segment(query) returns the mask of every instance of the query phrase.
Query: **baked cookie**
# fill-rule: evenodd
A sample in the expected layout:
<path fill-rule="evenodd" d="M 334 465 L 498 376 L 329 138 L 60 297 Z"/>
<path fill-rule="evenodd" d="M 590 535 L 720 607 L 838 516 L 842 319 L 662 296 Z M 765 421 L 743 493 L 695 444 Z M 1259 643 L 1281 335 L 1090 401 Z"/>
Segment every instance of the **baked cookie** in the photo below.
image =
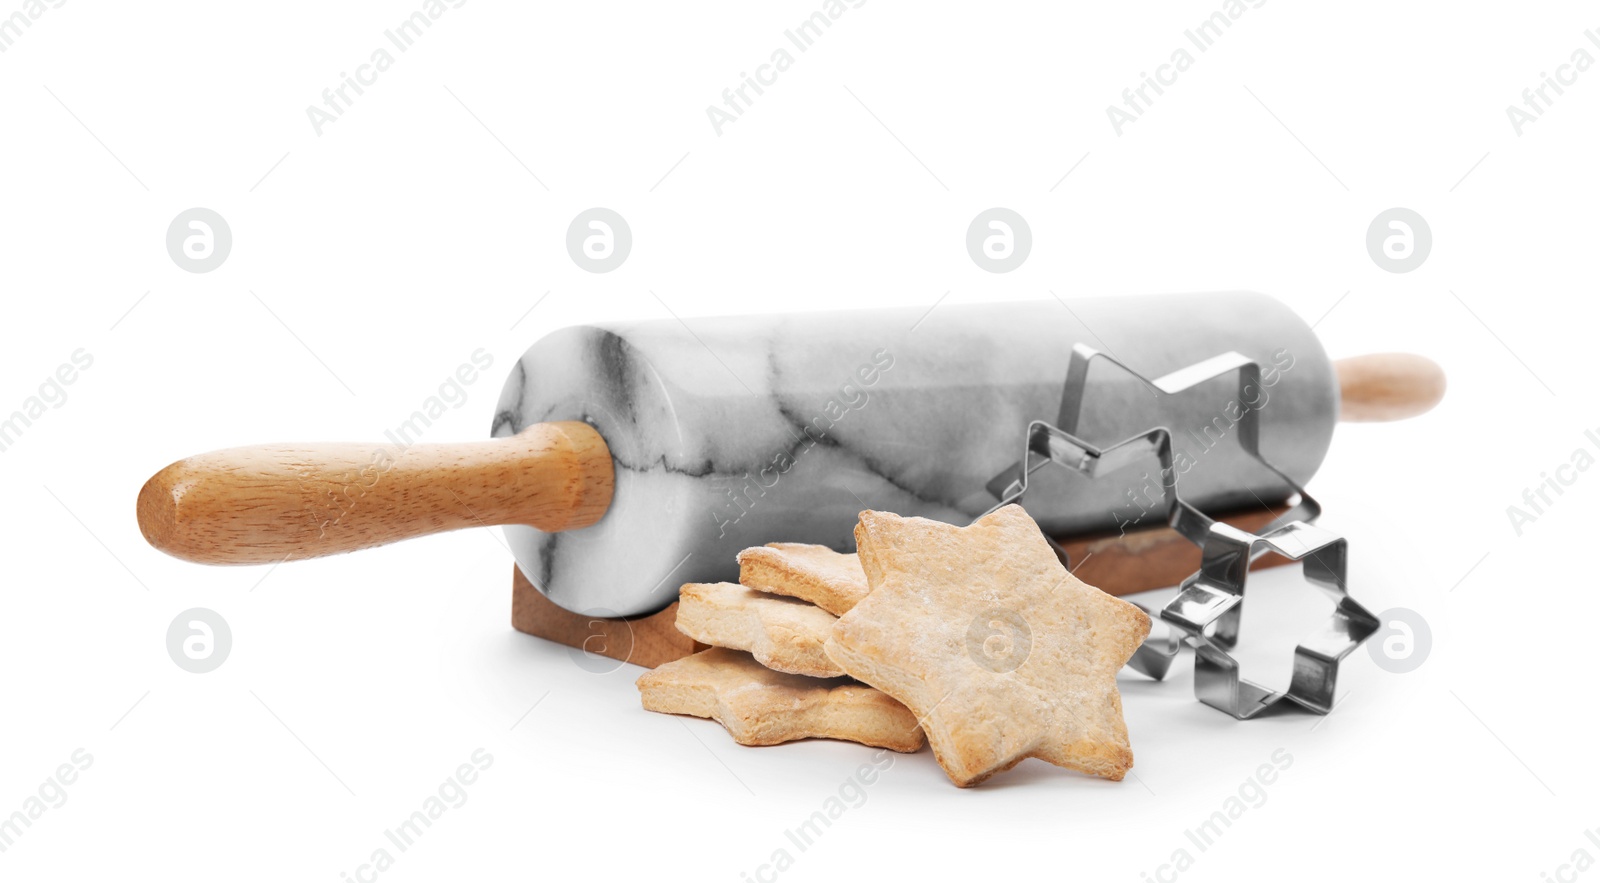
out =
<path fill-rule="evenodd" d="M 914 716 L 905 706 L 876 690 L 845 678 L 817 679 L 771 671 L 745 652 L 716 647 L 664 664 L 642 675 L 637 682 L 645 710 L 710 718 L 722 724 L 737 743 L 748 745 L 771 745 L 799 739 L 819 737 L 852 741 L 902 752 L 918 751 L 926 739 Z"/>
<path fill-rule="evenodd" d="M 676 617 L 677 628 L 686 635 L 708 645 L 747 651 L 764 666 L 787 673 L 823 678 L 843 676 L 844 672 L 827 657 L 822 647 L 837 620 L 835 616 L 809 603 L 760 592 L 732 583 L 687 584 L 682 587 Z"/>
<path fill-rule="evenodd" d="M 1028 757 L 1118 781 L 1134 763 L 1114 677 L 1149 632 L 1151 620 L 1138 608 L 1079 581 L 1062 566 L 1035 523 L 1021 507 L 1012 504 L 963 527 L 874 511 L 862 512 L 856 531 L 858 551 L 871 592 L 839 620 L 826 646 L 827 653 L 845 672 L 903 702 L 922 724 L 939 763 L 958 786 L 972 786 Z"/>
<path fill-rule="evenodd" d="M 739 553 L 740 583 L 751 588 L 808 601 L 837 617 L 846 613 L 867 595 L 869 588 L 860 561 L 855 554 L 836 552 L 824 546 L 794 543 L 773 543 L 765 546 L 748 548 Z"/>

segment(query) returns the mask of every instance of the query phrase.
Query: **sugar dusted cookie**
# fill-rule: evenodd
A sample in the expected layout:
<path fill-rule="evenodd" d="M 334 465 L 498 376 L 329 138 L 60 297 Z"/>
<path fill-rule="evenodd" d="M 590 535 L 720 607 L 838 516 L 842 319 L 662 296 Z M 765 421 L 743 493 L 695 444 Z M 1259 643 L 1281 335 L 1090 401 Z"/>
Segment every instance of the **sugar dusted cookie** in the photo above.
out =
<path fill-rule="evenodd" d="M 756 591 L 737 584 L 715 583 L 711 584 L 687 584 L 682 587 L 676 617 L 677 628 L 686 635 L 708 645 L 748 651 L 762 665 L 782 672 L 821 678 L 840 677 L 845 673 L 826 656 L 823 646 L 837 620 L 835 616 L 809 603 Z"/>
<path fill-rule="evenodd" d="M 765 546 L 748 548 L 739 553 L 740 583 L 751 588 L 808 601 L 836 616 L 846 613 L 868 594 L 868 584 L 857 555 L 837 552 L 823 546 L 793 543 L 773 543 Z"/>
<path fill-rule="evenodd" d="M 844 678 L 818 679 L 772 671 L 744 652 L 717 647 L 664 664 L 642 675 L 637 682 L 645 710 L 710 718 L 723 724 L 735 741 L 745 745 L 771 745 L 799 739 L 819 737 L 846 740 L 903 752 L 917 752 L 924 742 L 924 734 L 909 709 L 879 691 Z"/>
<path fill-rule="evenodd" d="M 1006 506 L 966 527 L 872 511 L 862 512 L 856 531 L 859 556 L 872 591 L 839 620 L 826 646 L 827 654 L 850 675 L 905 703 L 922 723 L 937 759 L 957 786 L 972 786 L 1028 757 L 1118 781 L 1134 763 L 1114 676 L 1150 631 L 1150 618 L 1136 607 L 1076 580 L 1061 564 L 1036 525 L 1021 507 Z"/>

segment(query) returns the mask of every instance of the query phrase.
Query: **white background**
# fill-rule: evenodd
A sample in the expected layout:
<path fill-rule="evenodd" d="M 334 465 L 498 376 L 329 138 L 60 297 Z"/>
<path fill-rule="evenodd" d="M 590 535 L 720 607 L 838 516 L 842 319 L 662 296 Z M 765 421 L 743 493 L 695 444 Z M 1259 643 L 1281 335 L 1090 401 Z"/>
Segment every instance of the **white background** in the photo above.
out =
<path fill-rule="evenodd" d="M 705 116 L 816 4 L 496 4 L 474 0 L 446 14 L 320 137 L 304 114 L 419 4 L 92 4 L 48 8 L 0 57 L 0 268 L 5 308 L 0 414 L 18 407 L 79 347 L 94 363 L 0 458 L 6 541 L 0 635 L 0 813 L 10 814 L 80 746 L 94 763 L 0 858 L 3 878 L 343 879 L 479 747 L 495 762 L 382 880 L 618 874 L 741 881 L 783 847 L 795 857 L 783 880 L 924 875 L 1144 880 L 1183 846 L 1195 860 L 1181 880 L 1382 875 L 1537 880 L 1593 844 L 1592 682 L 1593 536 L 1600 471 L 1590 470 L 1518 537 L 1505 511 L 1600 428 L 1593 383 L 1597 71 L 1584 74 L 1518 137 L 1504 111 L 1600 27 L 1590 4 L 1264 4 L 1246 14 L 1119 138 L 1104 113 L 1217 4 L 907 4 L 875 0 L 848 11 L 720 138 Z M 953 788 L 928 753 L 902 758 L 803 854 L 785 840 L 872 751 L 840 742 L 743 749 L 713 724 L 642 713 L 629 667 L 602 677 L 508 625 L 510 560 L 496 532 L 472 531 L 278 570 L 190 566 L 144 545 L 132 512 L 146 476 L 184 454 L 256 441 L 374 439 L 407 416 L 480 346 L 496 364 L 427 435 L 437 442 L 485 437 L 501 380 L 520 351 L 550 329 L 587 320 L 905 305 L 1229 288 L 1260 289 L 1290 302 L 1338 356 L 1386 350 L 1420 351 L 1446 366 L 1452 389 L 1440 409 L 1412 423 L 1342 426 L 1313 488 L 1353 547 L 1352 592 L 1372 609 L 1411 608 L 1432 625 L 1433 654 L 1411 675 L 1386 674 L 1362 649 L 1345 663 L 1337 711 L 1239 723 L 1192 700 L 1185 665 L 1164 685 L 1122 675 L 1138 778 L 1110 784 L 1031 761 L 973 792 Z M 169 661 L 163 637 L 173 616 L 192 605 L 214 608 L 233 626 L 233 653 L 217 672 L 193 676 Z M 576 268 L 562 241 L 575 213 L 599 204 L 627 217 L 636 245 L 620 270 L 599 276 Z M 963 248 L 968 221 L 995 204 L 1016 209 L 1033 227 L 1033 255 L 1009 275 L 980 271 Z M 1368 222 L 1397 204 L 1422 213 L 1435 236 L 1428 262 L 1403 276 L 1377 268 L 1363 246 Z M 218 210 L 232 226 L 232 256 L 211 274 L 185 273 L 165 253 L 167 224 L 191 205 Z M 1280 747 L 1294 763 L 1207 852 L 1184 839 Z"/>

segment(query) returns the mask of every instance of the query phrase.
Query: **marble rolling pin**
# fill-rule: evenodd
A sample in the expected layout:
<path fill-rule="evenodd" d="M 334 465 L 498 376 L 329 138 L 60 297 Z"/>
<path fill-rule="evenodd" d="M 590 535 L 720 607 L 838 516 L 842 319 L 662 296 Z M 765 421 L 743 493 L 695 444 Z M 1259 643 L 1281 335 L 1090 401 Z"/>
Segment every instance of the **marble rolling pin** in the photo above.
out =
<path fill-rule="evenodd" d="M 1236 377 L 1222 377 L 1164 402 L 1110 364 L 1095 365 L 1079 431 L 1105 445 L 1165 425 L 1193 466 L 1181 477 L 1186 499 L 1214 512 L 1283 501 L 1289 490 L 1240 450 L 1231 428 L 1244 407 L 1258 411 L 1262 454 L 1297 482 L 1307 483 L 1324 459 L 1337 420 L 1391 420 L 1427 411 L 1444 394 L 1443 374 L 1425 358 L 1394 354 L 1331 362 L 1311 329 L 1288 308 L 1263 294 L 1210 293 L 796 315 L 607 323 L 561 329 L 542 338 L 521 357 L 502 391 L 489 440 L 456 444 L 289 444 L 227 449 L 180 460 L 150 478 L 138 497 L 139 524 L 150 544 L 181 558 L 212 564 L 254 564 L 331 554 L 457 528 L 500 524 L 525 576 L 557 605 L 581 613 L 631 617 L 666 607 L 683 583 L 736 579 L 736 551 L 771 541 L 810 542 L 850 550 L 857 512 L 867 507 L 963 524 L 996 503 L 985 485 L 1021 457 L 1030 420 L 1057 420 L 1072 346 L 1084 342 L 1151 378 L 1231 350 L 1263 365 L 1263 387 L 1240 397 Z M 1142 520 L 1132 487 L 1113 481 L 1089 483 L 1063 470 L 1039 470 L 1026 505 L 1048 534 L 1064 536 L 1162 522 L 1158 512 Z"/>

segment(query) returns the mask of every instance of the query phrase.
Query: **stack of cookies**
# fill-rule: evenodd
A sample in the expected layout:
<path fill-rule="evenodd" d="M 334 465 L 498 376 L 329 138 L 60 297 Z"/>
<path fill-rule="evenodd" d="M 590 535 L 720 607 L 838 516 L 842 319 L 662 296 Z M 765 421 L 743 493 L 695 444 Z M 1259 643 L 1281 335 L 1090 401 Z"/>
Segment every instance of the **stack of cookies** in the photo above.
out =
<path fill-rule="evenodd" d="M 930 741 L 937 760 L 957 786 L 971 786 L 1029 757 L 1119 781 L 1133 763 L 1114 675 L 1138 647 L 1151 626 L 1143 611 L 1079 581 L 1063 567 L 1031 518 L 1018 506 L 1007 506 L 966 527 L 872 511 L 862 512 L 856 530 L 857 556 L 810 545 L 777 543 L 740 552 L 740 583 L 683 585 L 676 623 L 679 630 L 712 648 L 661 666 L 637 681 L 646 710 L 713 718 L 743 745 L 767 745 L 809 737 L 844 739 L 910 753 Z"/>

